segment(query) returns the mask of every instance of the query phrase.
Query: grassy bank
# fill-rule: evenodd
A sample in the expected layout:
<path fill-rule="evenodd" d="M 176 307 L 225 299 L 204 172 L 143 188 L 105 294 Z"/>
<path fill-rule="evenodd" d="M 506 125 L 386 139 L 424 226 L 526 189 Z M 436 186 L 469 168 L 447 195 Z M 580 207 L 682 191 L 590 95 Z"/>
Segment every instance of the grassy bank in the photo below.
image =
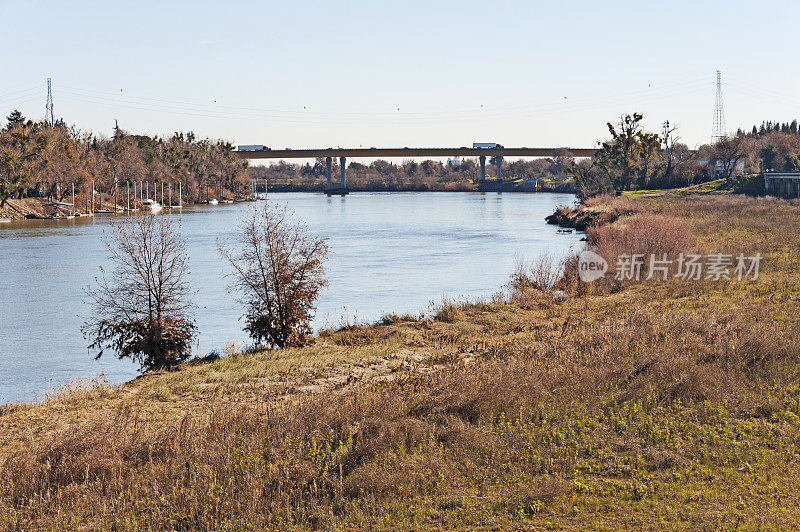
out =
<path fill-rule="evenodd" d="M 277 352 L 237 354 L 212 362 L 191 364 L 174 373 L 145 376 L 117 388 L 87 382 L 38 405 L 0 406 L 0 520 L 5 528 L 195 529 L 308 528 L 621 528 L 795 528 L 800 521 L 800 337 L 798 251 L 799 204 L 726 195 L 688 195 L 610 199 L 598 208 L 623 213 L 610 224 L 622 231 L 635 215 L 674 217 L 690 232 L 690 250 L 765 255 L 757 282 L 666 281 L 610 286 L 593 294 L 556 299 L 531 291 L 508 302 L 443 305 L 434 319 L 388 316 L 378 324 L 324 332 L 311 346 Z"/>

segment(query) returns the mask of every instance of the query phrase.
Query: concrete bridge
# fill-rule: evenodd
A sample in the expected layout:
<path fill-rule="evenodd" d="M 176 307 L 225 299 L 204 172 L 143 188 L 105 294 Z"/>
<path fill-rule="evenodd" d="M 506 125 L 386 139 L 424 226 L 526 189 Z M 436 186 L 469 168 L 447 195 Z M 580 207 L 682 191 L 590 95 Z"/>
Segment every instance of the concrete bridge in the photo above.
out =
<path fill-rule="evenodd" d="M 800 172 L 763 172 L 765 189 L 768 194 L 787 197 L 800 197 Z"/>
<path fill-rule="evenodd" d="M 326 162 L 326 186 L 325 193 L 329 195 L 346 195 L 348 191 L 346 179 L 346 158 L 366 158 L 401 157 L 405 158 L 434 157 L 440 158 L 453 156 L 466 157 L 478 157 L 480 162 L 480 187 L 483 191 L 487 188 L 486 171 L 486 157 L 494 157 L 496 170 L 496 186 L 502 184 L 502 157 L 552 157 L 563 155 L 579 158 L 593 156 L 597 149 L 589 148 L 526 148 L 509 148 L 499 146 L 480 148 L 476 147 L 440 148 L 346 148 L 273 150 L 265 147 L 261 149 L 251 149 L 234 151 L 235 156 L 241 159 L 311 159 L 324 158 Z M 340 174 L 338 182 L 333 182 L 332 169 L 332 160 L 335 156 L 340 159 Z"/>

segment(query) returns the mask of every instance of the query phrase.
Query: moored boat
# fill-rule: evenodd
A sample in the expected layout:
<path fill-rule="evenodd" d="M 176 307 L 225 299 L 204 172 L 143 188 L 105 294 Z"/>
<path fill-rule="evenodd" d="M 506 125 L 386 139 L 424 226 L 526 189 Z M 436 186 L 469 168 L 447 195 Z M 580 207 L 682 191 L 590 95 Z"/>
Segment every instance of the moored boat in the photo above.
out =
<path fill-rule="evenodd" d="M 159 211 L 163 208 L 161 204 L 154 200 L 149 198 L 145 198 L 142 202 L 143 209 L 148 209 L 152 211 Z"/>

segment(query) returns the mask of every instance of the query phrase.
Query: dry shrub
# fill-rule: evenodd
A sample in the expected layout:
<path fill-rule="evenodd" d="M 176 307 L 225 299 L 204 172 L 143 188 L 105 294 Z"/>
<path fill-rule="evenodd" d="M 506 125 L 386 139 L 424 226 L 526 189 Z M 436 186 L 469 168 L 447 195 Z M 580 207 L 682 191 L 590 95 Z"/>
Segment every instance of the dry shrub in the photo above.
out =
<path fill-rule="evenodd" d="M 420 320 L 420 316 L 409 313 L 406 313 L 402 315 L 395 313 L 384 313 L 381 317 L 375 324 L 376 325 L 388 326 L 405 322 L 416 322 Z"/>
<path fill-rule="evenodd" d="M 586 198 L 581 202 L 584 207 L 589 208 L 599 207 L 609 205 L 613 203 L 617 199 L 614 194 L 600 194 Z"/>
<path fill-rule="evenodd" d="M 563 261 L 563 269 L 562 274 L 558 282 L 554 285 L 554 289 L 562 291 L 567 294 L 579 297 L 589 296 L 613 290 L 610 289 L 610 282 L 592 282 L 590 283 L 584 282 L 580 279 L 578 266 L 579 256 L 577 253 L 566 257 Z"/>
<path fill-rule="evenodd" d="M 510 302 L 516 304 L 522 308 L 531 308 L 544 299 L 553 300 L 553 291 L 563 274 L 565 264 L 564 260 L 557 259 L 551 254 L 544 250 L 537 259 L 529 262 L 520 257 L 515 257 L 515 268 L 507 287 Z"/>
<path fill-rule="evenodd" d="M 665 215 L 650 213 L 642 213 L 620 218 L 616 223 L 590 228 L 587 232 L 587 244 L 592 247 L 611 264 L 615 264 L 618 256 L 624 254 L 632 255 L 641 253 L 647 260 L 652 254 L 660 259 L 665 252 L 669 257 L 673 257 L 679 253 L 688 251 L 693 239 L 688 223 L 681 219 Z"/>
<path fill-rule="evenodd" d="M 433 314 L 435 320 L 447 323 L 451 323 L 455 321 L 458 314 L 458 306 L 456 302 L 446 297 L 435 309 Z"/>

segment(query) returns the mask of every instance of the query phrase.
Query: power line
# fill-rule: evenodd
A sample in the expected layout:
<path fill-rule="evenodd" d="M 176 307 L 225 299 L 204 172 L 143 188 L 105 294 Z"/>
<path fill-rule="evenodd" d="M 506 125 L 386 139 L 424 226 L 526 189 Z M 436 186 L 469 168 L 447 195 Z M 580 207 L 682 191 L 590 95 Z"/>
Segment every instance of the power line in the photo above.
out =
<path fill-rule="evenodd" d="M 724 114 L 722 99 L 722 90 L 721 73 L 718 69 L 716 72 L 716 100 L 715 104 L 713 126 L 711 142 L 715 143 L 726 136 L 726 132 Z"/>

